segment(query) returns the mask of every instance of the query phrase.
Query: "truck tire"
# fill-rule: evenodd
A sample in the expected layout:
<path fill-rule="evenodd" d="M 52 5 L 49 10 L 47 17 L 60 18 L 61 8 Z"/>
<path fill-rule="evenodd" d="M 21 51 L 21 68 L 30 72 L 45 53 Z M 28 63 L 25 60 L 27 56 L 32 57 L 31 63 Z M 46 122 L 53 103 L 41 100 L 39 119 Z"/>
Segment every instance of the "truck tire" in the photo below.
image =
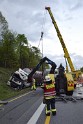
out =
<path fill-rule="evenodd" d="M 73 91 L 68 91 L 67 90 L 66 95 L 71 96 L 73 95 Z"/>

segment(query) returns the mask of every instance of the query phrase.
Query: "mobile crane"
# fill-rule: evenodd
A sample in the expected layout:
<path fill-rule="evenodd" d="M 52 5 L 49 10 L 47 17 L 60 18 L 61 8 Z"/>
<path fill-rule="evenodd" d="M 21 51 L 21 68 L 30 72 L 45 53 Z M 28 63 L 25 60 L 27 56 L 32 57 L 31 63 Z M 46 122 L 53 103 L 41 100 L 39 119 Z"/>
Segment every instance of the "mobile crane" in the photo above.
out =
<path fill-rule="evenodd" d="M 60 81 L 60 82 L 57 82 L 56 85 L 56 90 L 57 94 L 59 89 L 60 90 L 61 89 L 66 91 L 66 95 L 72 95 L 74 90 L 74 81 L 71 75 L 72 74 L 66 74 L 66 77 L 64 73 L 63 76 L 61 76 L 59 75 L 61 74 L 56 75 L 59 76 L 57 78 L 58 80 L 60 76 Z M 56 82 L 55 81 L 56 79 L 54 75 L 55 75 L 55 70 L 57 66 L 55 63 L 56 62 L 54 62 L 48 58 L 46 57 L 45 57 L 41 59 L 39 63 L 34 67 L 36 68 L 33 68 L 33 69 L 29 75 L 28 76 L 28 80 L 30 80 L 33 76 L 34 74 L 40 67 L 44 62 L 48 62 L 46 63 L 51 65 L 51 68 L 49 74 L 46 75 L 49 75 L 51 77 L 52 81 Z M 62 83 L 61 87 L 59 87 L 60 84 L 61 81 Z"/>
<path fill-rule="evenodd" d="M 75 70 L 74 66 L 71 59 L 65 44 L 62 36 L 56 22 L 51 11 L 50 7 L 45 7 L 46 11 L 47 9 L 52 20 L 52 22 L 57 33 L 57 35 L 59 39 L 63 49 L 64 53 L 65 60 L 67 60 L 66 64 L 67 70 L 68 72 L 68 70 L 67 61 L 71 70 L 72 75 L 75 81 L 76 81 L 81 73 L 81 71 L 79 70 Z"/>

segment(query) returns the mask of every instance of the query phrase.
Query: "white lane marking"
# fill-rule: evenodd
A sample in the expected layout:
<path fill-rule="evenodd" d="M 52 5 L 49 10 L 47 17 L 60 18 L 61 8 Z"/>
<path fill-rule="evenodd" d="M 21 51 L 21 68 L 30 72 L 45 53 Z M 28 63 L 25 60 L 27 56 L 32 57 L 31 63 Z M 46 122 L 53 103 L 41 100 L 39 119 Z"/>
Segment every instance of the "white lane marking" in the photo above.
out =
<path fill-rule="evenodd" d="M 28 124 L 34 124 L 32 123 L 36 124 L 37 121 L 39 117 L 45 106 L 45 104 L 41 103 L 41 105 L 39 107 L 30 119 L 27 123 Z"/>

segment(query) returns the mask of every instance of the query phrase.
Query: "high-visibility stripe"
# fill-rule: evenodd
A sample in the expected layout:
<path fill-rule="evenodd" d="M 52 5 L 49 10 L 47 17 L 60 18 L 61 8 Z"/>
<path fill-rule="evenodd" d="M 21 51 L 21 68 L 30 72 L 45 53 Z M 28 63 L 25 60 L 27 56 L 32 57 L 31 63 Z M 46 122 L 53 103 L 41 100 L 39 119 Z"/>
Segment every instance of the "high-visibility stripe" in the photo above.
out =
<path fill-rule="evenodd" d="M 51 94 L 47 95 L 44 95 L 44 97 L 56 96 L 54 95 L 56 94 Z"/>
<path fill-rule="evenodd" d="M 54 91 L 50 92 L 45 92 L 44 95 L 45 97 L 54 96 L 56 95 L 56 92 Z"/>
<path fill-rule="evenodd" d="M 50 113 L 51 111 L 52 110 L 47 110 L 47 105 L 46 108 L 46 114 Z"/>
<path fill-rule="evenodd" d="M 50 93 L 52 94 L 47 94 L 45 95 L 44 93 L 44 97 L 56 96 L 55 95 L 57 94 L 53 93 Z"/>
<path fill-rule="evenodd" d="M 52 112 L 56 112 L 56 109 L 51 109 Z"/>
<path fill-rule="evenodd" d="M 49 93 L 51 94 L 46 93 L 46 94 L 43 95 L 49 95 L 54 94 L 55 96 L 55 93 Z"/>
<path fill-rule="evenodd" d="M 55 96 L 48 96 L 50 97 L 45 97 L 45 99 L 48 99 L 55 98 Z"/>

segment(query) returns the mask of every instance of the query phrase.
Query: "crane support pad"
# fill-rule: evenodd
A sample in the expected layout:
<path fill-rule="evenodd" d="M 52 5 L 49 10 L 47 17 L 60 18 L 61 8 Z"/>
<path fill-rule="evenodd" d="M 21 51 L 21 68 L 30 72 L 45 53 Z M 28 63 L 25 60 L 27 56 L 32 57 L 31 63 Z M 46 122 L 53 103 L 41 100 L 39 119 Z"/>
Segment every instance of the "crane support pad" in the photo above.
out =
<path fill-rule="evenodd" d="M 66 103 L 69 101 L 76 102 L 80 100 L 82 101 L 83 99 L 82 97 L 78 97 L 70 96 L 64 95 L 66 96 L 62 95 L 59 95 L 61 96 L 56 96 L 55 101 L 56 99 L 56 103 L 58 101 L 62 101 Z"/>

